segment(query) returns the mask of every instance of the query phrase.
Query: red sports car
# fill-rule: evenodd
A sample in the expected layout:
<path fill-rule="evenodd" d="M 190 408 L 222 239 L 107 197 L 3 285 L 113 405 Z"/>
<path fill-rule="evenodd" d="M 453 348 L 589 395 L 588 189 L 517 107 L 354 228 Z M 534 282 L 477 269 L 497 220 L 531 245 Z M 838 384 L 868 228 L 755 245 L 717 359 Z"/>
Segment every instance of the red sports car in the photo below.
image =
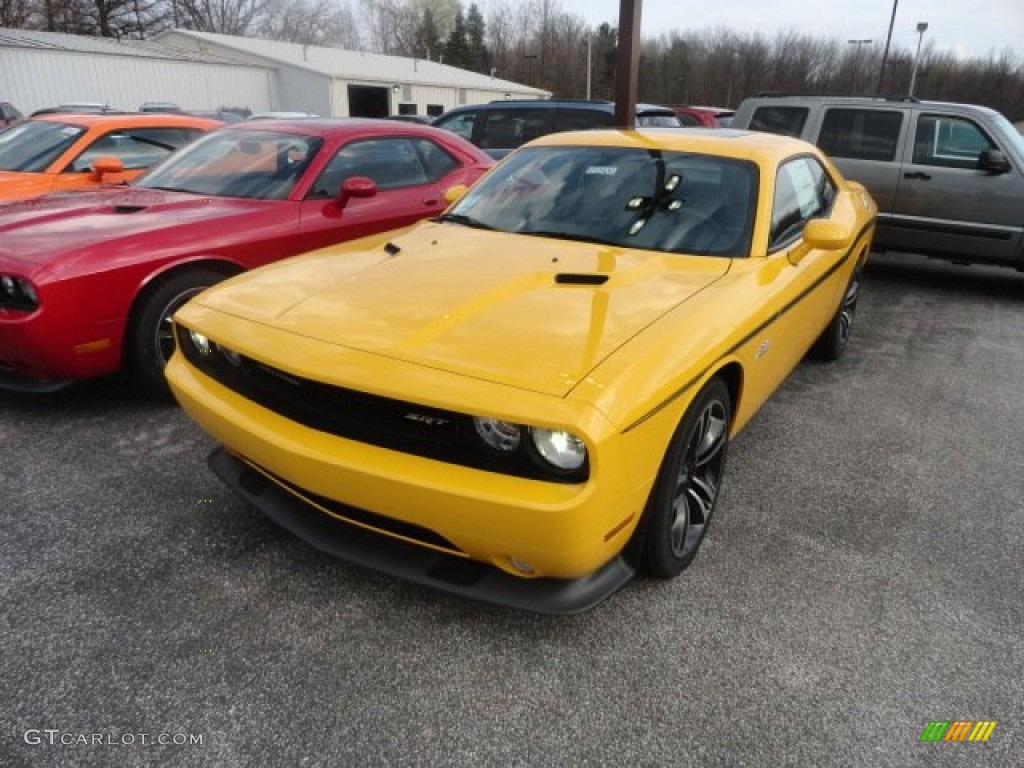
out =
<path fill-rule="evenodd" d="M 141 385 L 163 389 L 162 367 L 174 348 L 170 318 L 181 304 L 207 287 L 241 271 L 340 241 L 381 234 L 443 211 L 447 189 L 475 181 L 494 162 L 482 151 L 448 131 L 393 121 L 303 119 L 231 125 L 199 139 L 122 190 L 59 194 L 0 206 L 0 388 L 50 392 L 78 380 L 127 369 Z"/>

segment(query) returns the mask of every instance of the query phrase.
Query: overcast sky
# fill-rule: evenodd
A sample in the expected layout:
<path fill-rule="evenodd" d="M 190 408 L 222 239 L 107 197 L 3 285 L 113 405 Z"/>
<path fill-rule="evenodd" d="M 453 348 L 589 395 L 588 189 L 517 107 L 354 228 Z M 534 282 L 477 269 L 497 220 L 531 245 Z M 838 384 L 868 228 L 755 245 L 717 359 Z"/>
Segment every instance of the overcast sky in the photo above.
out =
<path fill-rule="evenodd" d="M 760 32 L 769 37 L 782 30 L 793 29 L 803 34 L 841 39 L 873 39 L 877 45 L 884 46 L 893 6 L 893 0 L 642 0 L 642 34 L 646 39 L 671 30 L 703 30 L 725 27 L 740 33 Z M 1011 48 L 1018 57 L 1024 55 L 1024 0 L 899 0 L 891 43 L 913 51 L 917 46 L 917 22 L 929 22 L 923 44 L 931 42 L 937 49 L 952 50 L 962 55 L 985 56 Z M 580 15 L 593 25 L 605 22 L 618 25 L 620 0 L 560 0 L 563 10 Z"/>

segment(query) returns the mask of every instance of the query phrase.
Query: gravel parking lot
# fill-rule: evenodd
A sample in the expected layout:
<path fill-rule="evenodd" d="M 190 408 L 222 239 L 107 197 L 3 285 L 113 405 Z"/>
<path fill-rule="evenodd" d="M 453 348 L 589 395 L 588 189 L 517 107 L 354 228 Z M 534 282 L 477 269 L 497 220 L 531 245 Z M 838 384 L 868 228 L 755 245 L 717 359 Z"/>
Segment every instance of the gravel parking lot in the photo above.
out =
<path fill-rule="evenodd" d="M 805 362 L 734 444 L 714 527 L 693 567 L 672 583 L 636 582 L 590 613 L 568 618 L 539 617 L 458 600 L 331 560 L 251 513 L 217 482 L 204 464 L 211 442 L 174 406 L 146 401 L 118 383 L 100 382 L 49 398 L 0 395 L 1 700 L 0 766 L 895 766 L 1020 766 L 1024 748 L 1024 452 L 1024 274 L 885 256 L 870 265 L 848 356 L 832 366 Z M 988 743 L 920 743 L 931 720 L 997 720 Z"/>

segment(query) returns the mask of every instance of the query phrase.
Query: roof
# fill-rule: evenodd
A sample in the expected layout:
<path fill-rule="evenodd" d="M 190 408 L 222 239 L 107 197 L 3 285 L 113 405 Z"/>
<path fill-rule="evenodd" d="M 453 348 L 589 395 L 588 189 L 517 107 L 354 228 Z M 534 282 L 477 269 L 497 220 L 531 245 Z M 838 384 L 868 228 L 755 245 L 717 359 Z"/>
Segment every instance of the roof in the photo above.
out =
<path fill-rule="evenodd" d="M 549 97 L 551 92 L 428 60 L 301 44 L 178 29 L 162 33 L 155 38 L 159 40 L 168 35 L 176 34 L 193 38 L 199 42 L 207 42 L 280 63 L 311 71 L 332 78 L 386 83 L 390 86 L 397 83 L 487 90 L 534 94 L 540 97 Z"/>
<path fill-rule="evenodd" d="M 183 114 L 161 113 L 93 114 L 89 113 L 61 113 L 35 116 L 29 119 L 33 121 L 42 121 L 91 127 L 99 125 L 111 125 L 115 127 L 189 127 L 211 129 L 224 124 L 220 120 Z"/>
<path fill-rule="evenodd" d="M 223 65 L 254 67 L 260 66 L 245 60 L 167 46 L 153 40 L 134 40 L 87 36 L 0 27 L 0 48 L 15 48 L 122 56 L 135 58 L 201 62 Z"/>
<path fill-rule="evenodd" d="M 307 135 L 332 136 L 337 134 L 360 133 L 375 129 L 394 135 L 412 135 L 421 136 L 435 134 L 450 138 L 456 134 L 421 124 L 385 119 L 341 117 L 337 118 L 313 117 L 307 118 L 246 120 L 225 126 L 224 131 L 277 131 Z"/>
<path fill-rule="evenodd" d="M 626 131 L 611 129 L 592 130 L 549 134 L 533 141 L 530 145 L 561 146 L 616 146 L 673 151 L 684 151 L 711 154 L 765 163 L 799 153 L 818 153 L 817 149 L 804 141 L 786 136 L 761 132 L 741 130 L 691 127 L 693 128 L 656 128 Z"/>

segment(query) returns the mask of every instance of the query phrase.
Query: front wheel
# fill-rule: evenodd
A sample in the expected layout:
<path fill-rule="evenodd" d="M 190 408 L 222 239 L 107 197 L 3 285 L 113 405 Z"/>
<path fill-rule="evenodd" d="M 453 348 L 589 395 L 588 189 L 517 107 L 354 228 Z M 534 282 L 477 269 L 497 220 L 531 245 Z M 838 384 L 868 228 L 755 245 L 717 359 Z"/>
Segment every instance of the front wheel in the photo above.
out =
<path fill-rule="evenodd" d="M 860 288 L 860 270 L 856 270 L 851 278 L 839 308 L 827 327 L 816 341 L 811 350 L 811 355 L 817 359 L 831 362 L 839 359 L 845 350 L 851 331 L 856 311 Z"/>
<path fill-rule="evenodd" d="M 665 456 L 645 511 L 644 543 L 641 559 L 641 570 L 648 576 L 665 579 L 675 577 L 692 562 L 708 529 L 719 493 L 727 455 L 729 425 L 731 421 L 731 398 L 724 382 L 716 376 L 704 387 L 687 410 L 674 435 Z"/>
<path fill-rule="evenodd" d="M 133 379 L 138 385 L 155 392 L 167 392 L 167 386 L 162 372 L 175 348 L 172 318 L 174 313 L 189 300 L 207 288 L 226 278 L 222 273 L 208 269 L 193 269 L 172 275 L 153 286 L 141 300 L 129 331 L 127 352 Z"/>

